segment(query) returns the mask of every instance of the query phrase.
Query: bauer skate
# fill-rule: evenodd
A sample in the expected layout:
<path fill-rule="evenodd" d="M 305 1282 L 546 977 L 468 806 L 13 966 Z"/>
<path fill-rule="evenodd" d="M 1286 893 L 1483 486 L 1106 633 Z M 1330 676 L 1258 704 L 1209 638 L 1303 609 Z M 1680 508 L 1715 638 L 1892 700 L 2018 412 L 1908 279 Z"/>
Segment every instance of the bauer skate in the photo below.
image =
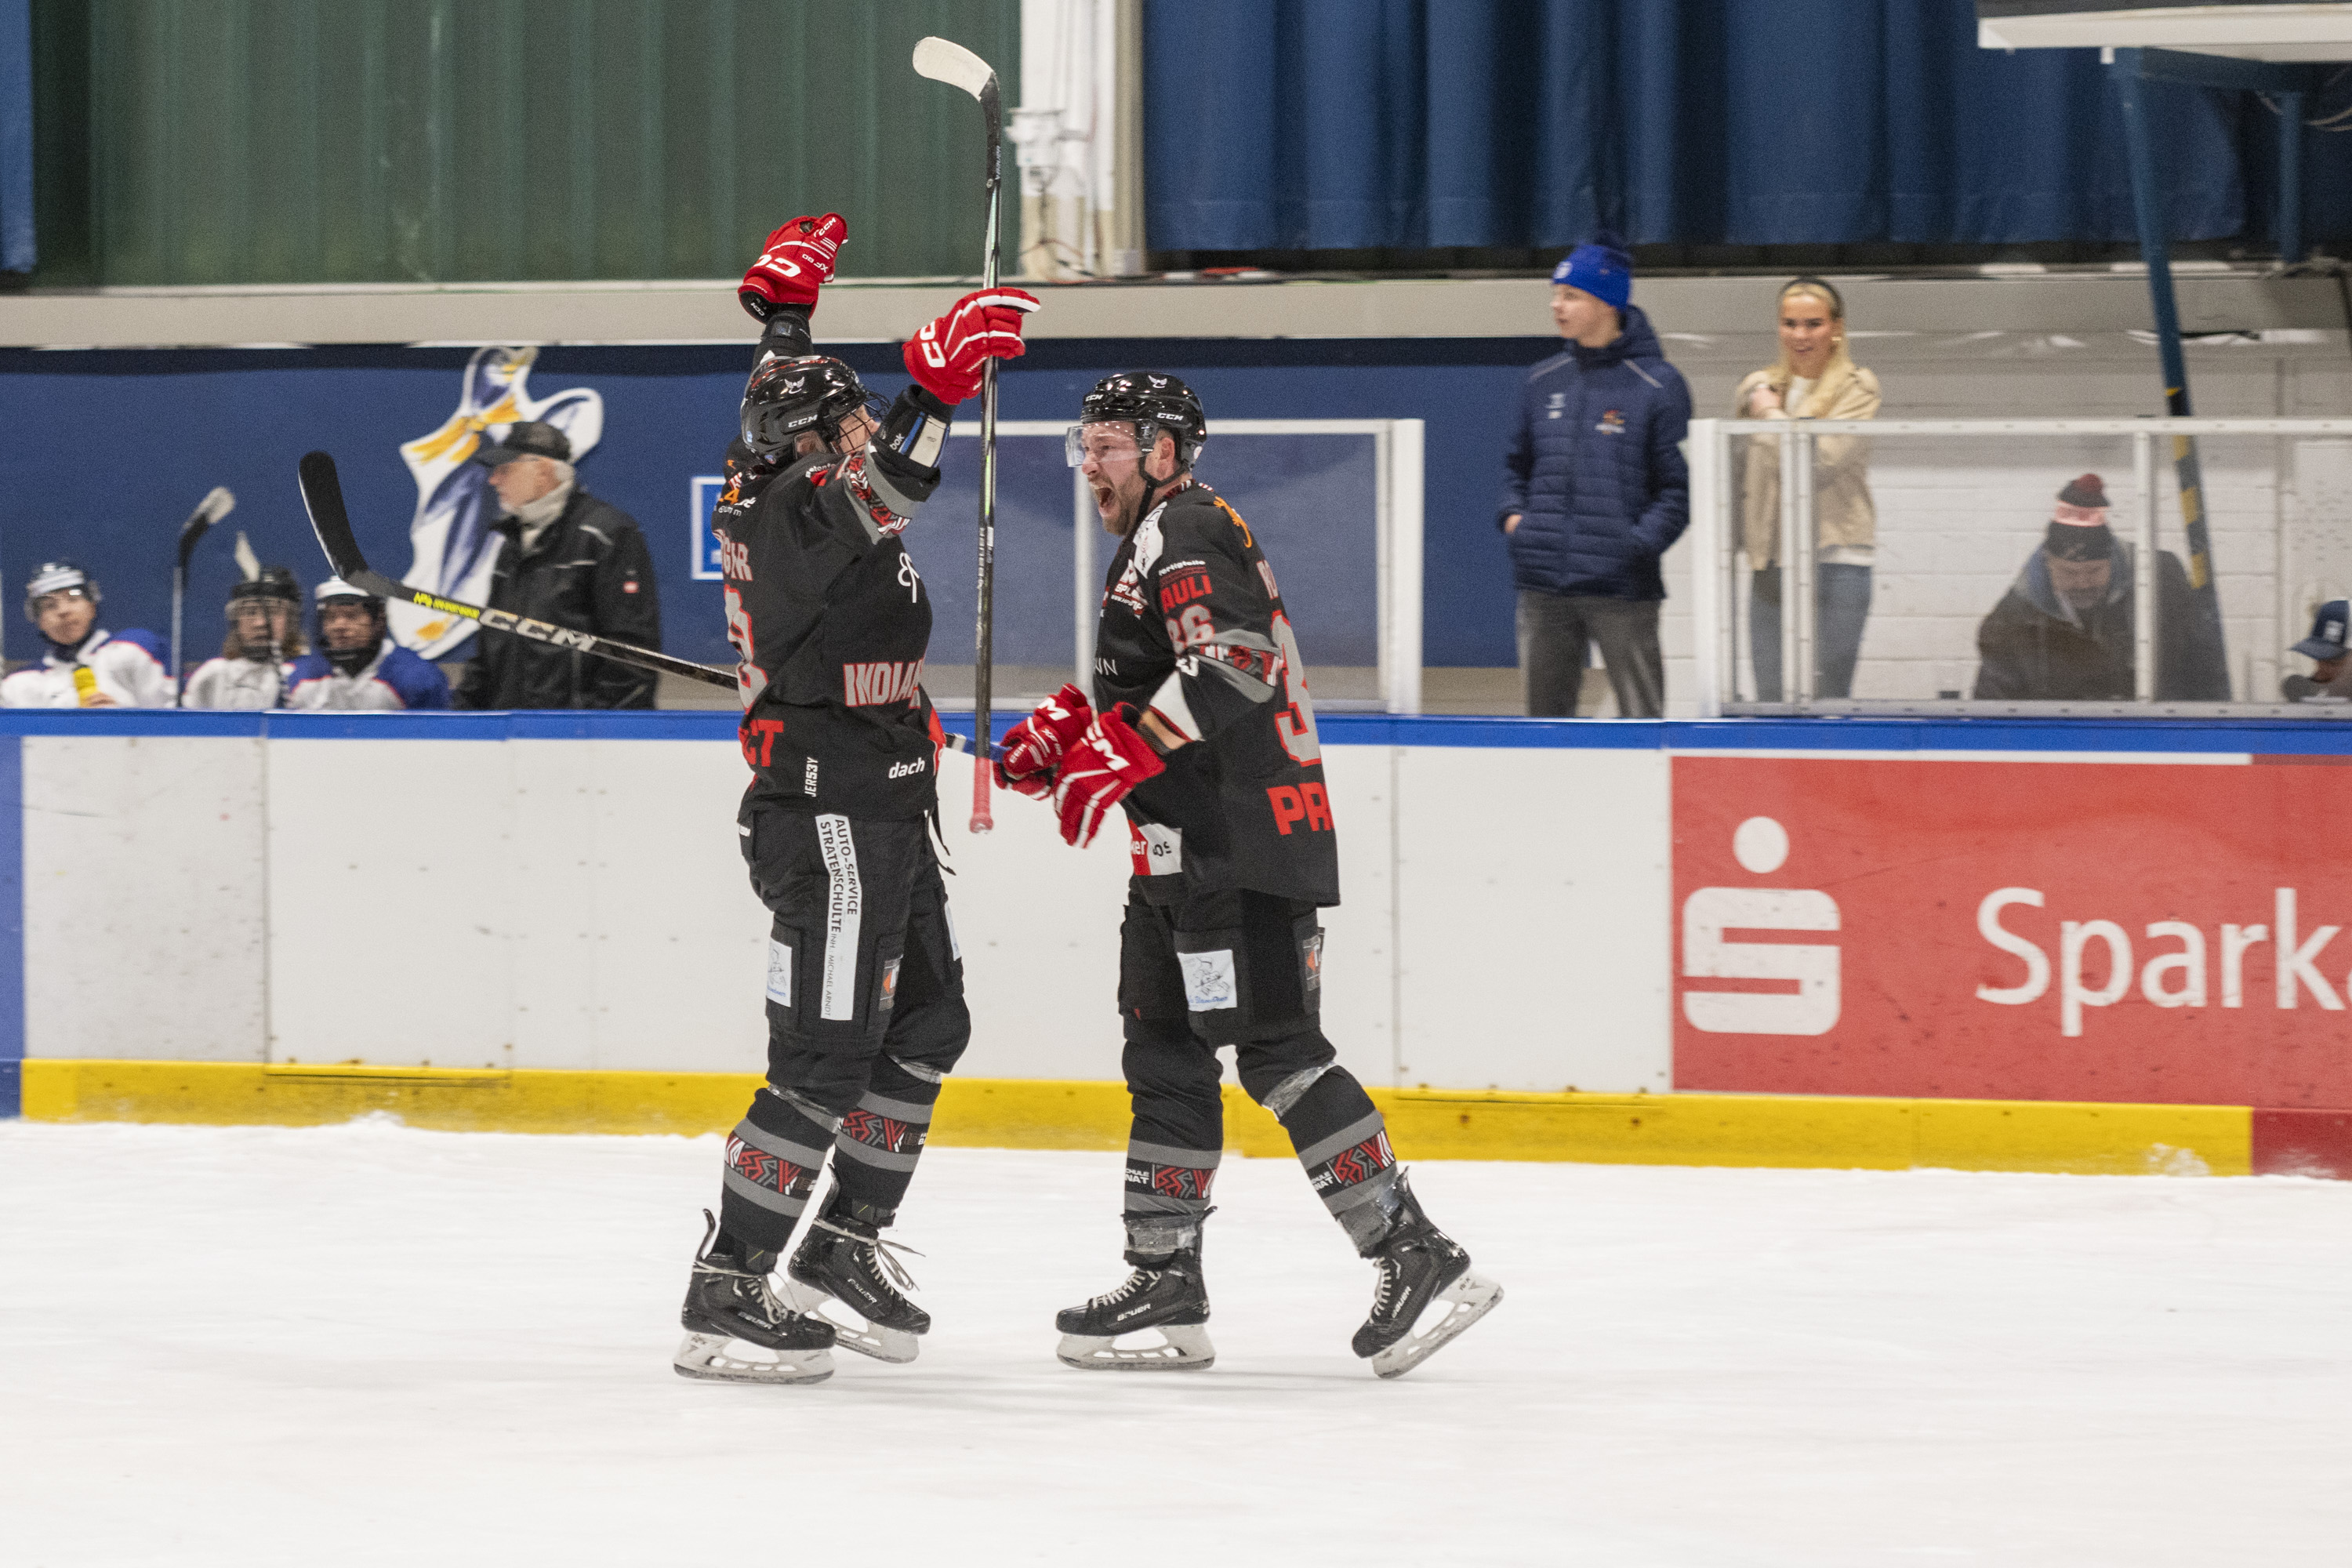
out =
<path fill-rule="evenodd" d="M 786 1300 L 793 1310 L 833 1329 L 837 1345 L 887 1363 L 905 1363 L 917 1359 L 920 1337 L 932 1326 L 929 1315 L 899 1292 L 914 1288 L 914 1281 L 893 1253 L 905 1249 L 881 1238 L 876 1226 L 845 1215 L 831 1217 L 820 1214 L 790 1260 L 783 1287 Z M 858 1319 L 854 1324 L 822 1310 L 830 1300 Z"/>
<path fill-rule="evenodd" d="M 768 1384 L 808 1384 L 827 1380 L 835 1371 L 830 1350 L 836 1335 L 828 1322 L 791 1310 L 772 1293 L 765 1271 L 756 1272 L 732 1255 L 711 1255 L 709 1246 L 718 1226 L 706 1210 L 708 1228 L 702 1247 L 698 1252 L 680 1319 L 688 1332 L 674 1357 L 674 1370 L 680 1375 L 702 1380 Z"/>
<path fill-rule="evenodd" d="M 1370 1359 L 1376 1374 L 1384 1379 L 1402 1376 L 1477 1321 L 1501 1301 L 1501 1287 L 1471 1272 L 1469 1254 L 1430 1222 L 1411 1192 L 1405 1171 L 1399 1169 L 1394 1190 L 1400 1203 L 1383 1237 L 1364 1254 L 1379 1270 L 1371 1312 L 1351 1340 L 1354 1354 Z M 1445 1310 L 1429 1328 L 1416 1331 L 1422 1318 L 1433 1304 Z"/>
<path fill-rule="evenodd" d="M 1135 1268 L 1126 1282 L 1115 1290 L 1057 1314 L 1056 1324 L 1062 1334 L 1056 1354 L 1065 1364 L 1086 1370 L 1204 1370 L 1214 1363 L 1214 1352 L 1204 1327 L 1210 1312 L 1198 1244 L 1145 1263 L 1133 1252 L 1127 1257 Z M 1160 1343 L 1123 1346 L 1117 1342 L 1121 1337 L 1148 1331 L 1158 1334 Z"/>

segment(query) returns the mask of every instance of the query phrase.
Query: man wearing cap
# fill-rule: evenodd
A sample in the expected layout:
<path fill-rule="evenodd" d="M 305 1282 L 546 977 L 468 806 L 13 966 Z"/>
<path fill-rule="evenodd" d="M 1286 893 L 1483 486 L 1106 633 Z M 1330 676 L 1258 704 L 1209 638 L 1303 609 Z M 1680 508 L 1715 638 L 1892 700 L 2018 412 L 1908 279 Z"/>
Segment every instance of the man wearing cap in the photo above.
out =
<path fill-rule="evenodd" d="M 2347 631 L 2352 629 L 2352 601 L 2337 599 L 2324 604 L 2316 613 L 2310 636 L 2289 650 L 2314 659 L 2315 666 L 2310 675 L 2291 674 L 2282 680 L 2282 694 L 2288 702 L 2352 700 L 2352 653 L 2347 653 Z"/>
<path fill-rule="evenodd" d="M 171 707 L 175 690 L 162 642 L 152 632 L 134 628 L 113 634 L 97 626 L 100 584 L 84 568 L 69 561 L 51 561 L 37 567 L 26 583 L 26 615 L 38 627 L 47 647 L 42 660 L 0 679 L 0 706 L 51 708 L 100 707 Z"/>
<path fill-rule="evenodd" d="M 550 423 L 518 420 L 500 442 L 479 447 L 473 460 L 490 468 L 489 482 L 506 513 L 494 527 L 502 534 L 488 602 L 491 607 L 644 647 L 660 648 L 660 626 L 655 574 L 647 546 L 634 519 L 578 486 L 568 437 Z M 651 708 L 657 679 L 653 672 L 485 628 L 476 636 L 477 652 L 458 682 L 457 706 L 473 709 Z"/>
<path fill-rule="evenodd" d="M 298 660 L 291 668 L 287 707 L 305 710 L 446 710 L 451 705 L 446 681 L 438 667 L 394 641 L 386 633 L 385 600 L 332 577 L 316 589 L 320 650 Z"/>
<path fill-rule="evenodd" d="M 1606 234 L 1572 252 L 1553 273 L 1551 312 L 1565 348 L 1528 373 L 1507 460 L 1507 477 L 1496 519 L 1509 548 L 1517 595 L 1517 633 L 1527 710 L 1531 716 L 1574 716 L 1590 644 L 1598 644 L 1622 717 L 1657 717 L 1664 705 L 1658 611 L 1665 595 L 1659 560 L 1688 525 L 1687 469 L 1680 450 L 1692 406 L 1687 386 L 1665 360 L 1643 311 L 1629 303 L 1633 264 L 1614 237 Z"/>
<path fill-rule="evenodd" d="M 2136 624 L 2134 547 L 2117 539 L 2108 526 L 2108 501 L 2099 475 L 2084 473 L 2061 489 L 2044 538 L 2002 600 L 1979 626 L 1980 666 L 1972 694 L 1979 700 L 2133 701 Z M 2231 693 L 2219 637 L 2193 595 L 2183 563 L 2173 552 L 2157 552 L 2157 699 L 2164 700 L 2229 700 Z"/>

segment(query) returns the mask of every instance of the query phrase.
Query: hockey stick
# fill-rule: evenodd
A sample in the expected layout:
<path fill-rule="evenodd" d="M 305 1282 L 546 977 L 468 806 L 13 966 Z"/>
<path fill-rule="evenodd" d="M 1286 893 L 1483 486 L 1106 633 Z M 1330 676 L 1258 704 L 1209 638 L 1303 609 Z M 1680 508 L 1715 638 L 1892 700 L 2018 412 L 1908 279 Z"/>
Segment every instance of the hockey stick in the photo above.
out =
<path fill-rule="evenodd" d="M 736 673 L 500 610 L 462 603 L 399 583 L 371 569 L 357 545 L 344 501 L 334 460 L 323 451 L 311 451 L 299 461 L 299 488 L 315 532 L 337 576 L 369 594 L 474 620 L 480 625 L 527 638 L 733 690 L 740 687 Z"/>
<path fill-rule="evenodd" d="M 182 706 L 184 609 L 188 570 L 194 550 L 206 531 L 232 511 L 236 503 L 234 494 L 225 487 L 216 487 L 209 491 L 180 529 L 173 583 L 170 656 L 174 708 Z"/>
<path fill-rule="evenodd" d="M 964 47 L 938 37 L 925 37 L 915 47 L 911 64 L 919 75 L 954 87 L 975 97 L 982 110 L 986 131 L 987 228 L 984 253 L 983 288 L 992 291 L 998 284 L 1002 119 L 1001 94 L 996 74 L 983 59 Z M 983 363 L 982 391 L 982 466 L 980 493 L 974 692 L 976 749 L 992 745 L 993 517 L 996 488 L 997 360 L 992 356 Z M 984 763 L 975 767 L 971 833 L 992 832 L 992 769 Z"/>

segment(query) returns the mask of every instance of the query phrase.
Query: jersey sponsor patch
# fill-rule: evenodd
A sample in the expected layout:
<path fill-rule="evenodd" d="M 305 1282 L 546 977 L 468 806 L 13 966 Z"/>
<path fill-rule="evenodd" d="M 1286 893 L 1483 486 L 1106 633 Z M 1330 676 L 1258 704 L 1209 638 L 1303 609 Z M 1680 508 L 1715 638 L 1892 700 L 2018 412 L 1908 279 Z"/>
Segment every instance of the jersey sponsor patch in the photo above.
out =
<path fill-rule="evenodd" d="M 1130 848 L 1133 875 L 1147 877 L 1181 874 L 1181 829 L 1163 825 L 1130 822 Z"/>
<path fill-rule="evenodd" d="M 793 1005 L 793 947 L 771 937 L 768 946 L 766 993 L 768 1000 L 789 1010 Z"/>
<path fill-rule="evenodd" d="M 862 888 L 849 817 L 836 814 L 819 814 L 814 818 L 828 880 L 825 942 L 821 965 L 821 1018 L 831 1021 L 852 1021 L 856 1016 L 855 985 L 862 917 Z"/>
<path fill-rule="evenodd" d="M 1188 1006 L 1191 1011 L 1213 1011 L 1237 1007 L 1237 987 L 1234 953 L 1231 948 L 1199 952 L 1180 952 L 1177 955 L 1184 980 Z"/>
<path fill-rule="evenodd" d="M 925 661 L 919 659 L 911 661 L 882 661 L 850 663 L 843 665 L 845 704 L 851 707 L 892 705 L 911 700 L 919 683 Z"/>

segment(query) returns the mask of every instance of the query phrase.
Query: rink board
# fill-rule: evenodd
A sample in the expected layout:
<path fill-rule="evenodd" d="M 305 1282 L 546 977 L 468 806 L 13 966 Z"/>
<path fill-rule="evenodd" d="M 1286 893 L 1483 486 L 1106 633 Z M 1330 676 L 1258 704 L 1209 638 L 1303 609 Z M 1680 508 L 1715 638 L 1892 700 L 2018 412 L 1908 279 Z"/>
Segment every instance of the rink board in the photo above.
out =
<path fill-rule="evenodd" d="M 1919 721 L 1610 723 L 1331 715 L 1321 725 L 1341 855 L 1342 906 L 1328 911 L 1324 1025 L 1347 1067 L 1448 1143 L 1543 1158 L 1969 1164 L 1979 1136 L 1998 1168 L 2067 1169 L 2186 1149 L 2205 1169 L 2351 1168 L 2351 836 L 2305 805 L 2352 750 L 2337 725 Z M 732 821 L 744 774 L 725 714 L 190 715 L 0 714 L 0 785 L 18 792 L 0 859 L 22 938 L 0 942 L 1 1065 L 24 1058 L 28 1114 L 151 1114 L 129 1064 L 238 1067 L 248 1088 L 204 1096 L 201 1120 L 356 1114 L 390 1095 L 502 1108 L 500 1125 L 614 1126 L 615 1097 L 676 1095 L 696 1131 L 762 1058 L 765 916 L 746 889 Z M 1032 802 L 1004 798 L 991 837 L 945 825 L 975 1037 L 961 1068 L 975 1140 L 1087 1147 L 1120 1119 L 1115 952 L 1126 847 L 1066 848 Z M 1947 1157 L 1934 1132 L 1962 1104 L 2008 1104 Z M 944 760 L 943 798 L 969 798 L 968 762 Z M 66 1088 L 41 1088 L 42 1062 L 90 1064 Z M 1423 1090 L 1475 1109 L 1420 1112 Z"/>

